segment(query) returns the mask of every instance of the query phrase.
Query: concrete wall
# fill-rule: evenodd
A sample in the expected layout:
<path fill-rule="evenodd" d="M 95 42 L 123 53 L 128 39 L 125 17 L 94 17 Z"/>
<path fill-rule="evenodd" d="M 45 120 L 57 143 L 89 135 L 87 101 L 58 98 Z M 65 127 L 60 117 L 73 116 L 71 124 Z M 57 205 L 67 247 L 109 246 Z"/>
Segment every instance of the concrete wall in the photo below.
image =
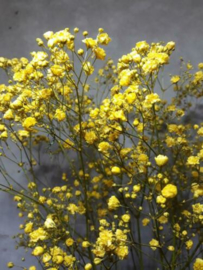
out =
<path fill-rule="evenodd" d="M 29 57 L 29 52 L 37 50 L 38 48 L 35 42 L 35 37 L 41 37 L 43 33 L 49 30 L 57 31 L 69 27 L 72 29 L 77 26 L 82 30 L 88 30 L 91 36 L 96 35 L 98 27 L 103 27 L 109 34 L 112 38 L 108 52 L 115 60 L 123 54 L 130 51 L 136 42 L 143 40 L 150 42 L 162 41 L 176 41 L 177 47 L 171 61 L 171 66 L 167 72 L 175 73 L 178 67 L 179 60 L 178 56 L 182 56 L 186 60 L 191 60 L 194 65 L 203 60 L 203 29 L 202 25 L 203 11 L 203 0 L 0 0 L 0 56 L 11 58 L 16 57 Z M 20 261 L 23 252 L 14 253 L 14 241 L 9 237 L 16 233 L 20 220 L 17 216 L 15 205 L 9 195 L 0 193 L 0 270 L 5 268 L 6 263 L 11 260 L 15 261 L 22 265 Z M 17 174 L 13 168 L 13 175 L 17 180 L 22 181 L 22 175 Z M 0 71 L 0 83 L 6 83 L 4 74 Z M 33 260 L 29 258 L 26 265 Z"/>

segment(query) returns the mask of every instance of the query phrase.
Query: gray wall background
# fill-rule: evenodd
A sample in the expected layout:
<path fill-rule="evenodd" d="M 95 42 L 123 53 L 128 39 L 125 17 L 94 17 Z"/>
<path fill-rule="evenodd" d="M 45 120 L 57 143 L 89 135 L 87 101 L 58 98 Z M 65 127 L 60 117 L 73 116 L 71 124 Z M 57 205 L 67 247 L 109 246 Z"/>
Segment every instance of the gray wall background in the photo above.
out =
<path fill-rule="evenodd" d="M 176 50 L 171 59 L 171 65 L 167 72 L 175 74 L 178 69 L 180 55 L 186 60 L 191 60 L 195 66 L 203 60 L 203 26 L 202 22 L 203 14 L 203 0 L 91 0 L 0 0 L 0 56 L 9 58 L 20 57 L 29 57 L 29 53 L 38 49 L 35 40 L 38 37 L 42 37 L 43 33 L 49 30 L 58 31 L 70 26 L 71 31 L 75 27 L 79 27 L 81 31 L 85 30 L 89 31 L 90 36 L 96 36 L 98 27 L 103 27 L 109 34 L 112 39 L 108 51 L 110 56 L 117 60 L 123 54 L 129 52 L 136 42 L 143 40 L 150 42 L 165 41 L 176 41 Z M 28 266 L 30 262 L 35 262 L 34 258 L 29 258 L 26 263 L 22 264 L 20 259 L 24 254 L 22 251 L 14 252 L 14 242 L 10 237 L 17 232 L 20 223 L 12 197 L 6 194 L 0 193 L 0 270 L 6 269 L 6 263 L 13 260 L 16 264 L 21 265 Z M 13 175 L 17 180 L 22 181 L 23 176 L 18 174 L 14 168 L 11 168 Z M 5 77 L 0 69 L 0 83 L 6 83 Z M 171 94 L 169 92 L 167 98 L 170 98 Z"/>

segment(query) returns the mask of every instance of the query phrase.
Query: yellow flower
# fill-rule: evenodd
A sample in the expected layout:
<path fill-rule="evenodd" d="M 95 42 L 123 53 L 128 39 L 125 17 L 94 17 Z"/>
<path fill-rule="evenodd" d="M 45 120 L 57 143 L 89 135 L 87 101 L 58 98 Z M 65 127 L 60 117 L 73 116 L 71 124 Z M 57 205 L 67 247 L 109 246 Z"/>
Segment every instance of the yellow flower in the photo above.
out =
<path fill-rule="evenodd" d="M 193 269 L 196 270 L 203 270 L 203 259 L 199 258 L 198 257 L 193 265 Z"/>
<path fill-rule="evenodd" d="M 7 131 L 3 131 L 0 135 L 0 137 L 3 141 L 4 140 L 8 138 L 8 132 Z"/>
<path fill-rule="evenodd" d="M 155 161 L 158 166 L 164 166 L 168 161 L 168 157 L 163 155 L 157 155 L 159 156 L 155 157 Z"/>
<path fill-rule="evenodd" d="M 31 131 L 33 126 L 37 123 L 36 119 L 33 117 L 27 117 L 24 121 L 22 125 L 23 125 L 23 126 L 26 130 Z"/>
<path fill-rule="evenodd" d="M 161 100 L 158 94 L 154 93 L 147 95 L 145 99 L 145 103 L 147 104 L 151 104 L 151 105 L 157 102 L 161 101 Z"/>
<path fill-rule="evenodd" d="M 162 53 L 150 52 L 147 56 L 148 59 L 152 59 L 158 62 L 160 65 L 167 64 L 169 60 L 169 58 L 168 54 L 164 53 Z"/>
<path fill-rule="evenodd" d="M 68 238 L 65 242 L 67 246 L 72 246 L 74 244 L 74 240 L 72 238 Z"/>
<path fill-rule="evenodd" d="M 119 82 L 121 86 L 126 86 L 130 85 L 132 73 L 131 72 L 129 69 L 126 69 L 122 71 L 119 76 L 120 78 L 120 82 Z"/>
<path fill-rule="evenodd" d="M 4 113 L 3 118 L 7 120 L 11 120 L 15 118 L 14 117 L 13 113 L 11 109 L 9 109 Z"/>
<path fill-rule="evenodd" d="M 199 163 L 199 157 L 197 156 L 190 156 L 189 158 L 188 156 L 187 163 L 187 164 L 192 165 L 198 165 Z"/>
<path fill-rule="evenodd" d="M 129 251 L 127 246 L 120 246 L 115 249 L 115 253 L 119 258 L 121 260 L 125 259 L 128 255 Z"/>
<path fill-rule="evenodd" d="M 44 223 L 44 226 L 49 229 L 50 228 L 56 228 L 56 225 L 51 216 L 50 214 L 50 216 L 48 215 Z"/>
<path fill-rule="evenodd" d="M 64 262 L 65 266 L 69 267 L 73 267 L 72 266 L 76 259 L 74 256 L 70 255 L 66 255 L 64 258 Z"/>
<path fill-rule="evenodd" d="M 100 143 L 99 143 L 98 147 L 98 151 L 105 153 L 108 151 L 111 146 L 110 145 L 108 142 L 102 142 Z"/>
<path fill-rule="evenodd" d="M 35 230 L 29 234 L 30 238 L 31 243 L 32 242 L 36 242 L 40 240 L 46 240 L 48 238 L 48 234 L 47 233 L 43 228 L 40 227 L 36 230 Z"/>
<path fill-rule="evenodd" d="M 74 145 L 74 144 L 71 140 L 67 139 L 66 139 L 63 145 L 64 148 L 67 149 L 71 149 Z"/>
<path fill-rule="evenodd" d="M 99 47 L 98 47 L 94 49 L 94 52 L 97 59 L 104 60 L 106 55 L 105 50 Z"/>
<path fill-rule="evenodd" d="M 186 249 L 189 250 L 191 249 L 193 245 L 193 241 L 191 240 L 189 240 L 185 242 L 186 246 Z"/>
<path fill-rule="evenodd" d="M 159 204 L 164 204 L 166 202 L 166 198 L 161 195 L 159 195 L 158 197 L 157 195 L 156 202 Z"/>
<path fill-rule="evenodd" d="M 169 50 L 174 50 L 175 48 L 175 42 L 171 41 L 166 44 L 166 48 Z"/>
<path fill-rule="evenodd" d="M 82 243 L 82 247 L 85 248 L 86 248 L 90 246 L 90 243 L 87 241 L 83 241 Z"/>
<path fill-rule="evenodd" d="M 91 64 L 90 62 L 84 62 L 83 65 L 83 69 L 86 75 L 90 75 L 94 72 L 94 68 Z"/>
<path fill-rule="evenodd" d="M 8 268 L 13 268 L 14 267 L 14 263 L 12 262 L 8 262 L 7 265 Z"/>
<path fill-rule="evenodd" d="M 26 130 L 18 130 L 18 133 L 20 137 L 24 138 L 29 137 L 29 132 Z"/>
<path fill-rule="evenodd" d="M 85 132 L 85 139 L 88 144 L 92 144 L 97 140 L 97 136 L 94 131 L 89 131 Z"/>
<path fill-rule="evenodd" d="M 160 246 L 159 242 L 155 239 L 152 239 L 149 243 L 150 246 L 152 250 L 156 250 L 158 246 L 159 248 Z"/>
<path fill-rule="evenodd" d="M 25 227 L 24 232 L 26 233 L 30 233 L 32 231 L 33 227 L 33 223 L 31 222 L 30 222 L 26 224 Z"/>
<path fill-rule="evenodd" d="M 180 76 L 176 75 L 171 77 L 171 81 L 174 85 L 176 83 L 180 80 Z"/>
<path fill-rule="evenodd" d="M 96 265 L 101 263 L 102 261 L 103 260 L 99 258 L 95 258 L 94 260 L 94 264 L 96 264 Z"/>
<path fill-rule="evenodd" d="M 128 223 L 130 220 L 130 215 L 129 214 L 126 214 L 122 215 L 121 219 L 126 223 Z"/>
<path fill-rule="evenodd" d="M 137 193 L 139 192 L 141 188 L 140 184 L 136 185 L 133 186 L 133 190 L 136 194 Z"/>
<path fill-rule="evenodd" d="M 149 44 L 145 41 L 141 41 L 137 43 L 136 43 L 135 47 L 137 51 L 142 53 L 147 51 L 149 48 Z"/>
<path fill-rule="evenodd" d="M 66 117 L 66 113 L 60 109 L 56 109 L 56 112 L 54 116 L 59 122 L 63 121 Z"/>
<path fill-rule="evenodd" d="M 135 101 L 136 97 L 136 93 L 128 93 L 125 98 L 127 102 L 127 103 L 131 104 Z"/>
<path fill-rule="evenodd" d="M 40 246 L 36 246 L 38 247 L 35 247 L 32 253 L 32 255 L 37 256 L 39 256 L 43 254 L 44 250 L 44 248 Z"/>
<path fill-rule="evenodd" d="M 51 255 L 48 253 L 44 253 L 43 256 L 42 260 L 45 264 L 47 262 L 51 259 Z"/>
<path fill-rule="evenodd" d="M 112 196 L 109 198 L 108 205 L 108 209 L 111 210 L 116 210 L 119 206 L 120 208 L 120 203 L 118 199 L 117 200 L 116 196 Z"/>
<path fill-rule="evenodd" d="M 175 250 L 174 246 L 169 246 L 166 248 L 170 251 L 174 251 Z"/>
<path fill-rule="evenodd" d="M 86 264 L 84 269 L 87 270 L 91 270 L 92 268 L 92 264 L 90 263 L 88 263 Z"/>
<path fill-rule="evenodd" d="M 168 222 L 168 218 L 163 215 L 157 219 L 159 220 L 158 221 L 162 224 L 164 224 Z"/>
<path fill-rule="evenodd" d="M 36 267 L 35 266 L 31 266 L 30 265 L 29 270 L 36 270 Z"/>
<path fill-rule="evenodd" d="M 113 174 L 120 174 L 121 173 L 121 169 L 119 167 L 115 166 L 114 167 L 113 166 L 111 170 Z"/>
<path fill-rule="evenodd" d="M 63 75 L 64 69 L 64 68 L 59 65 L 53 65 L 51 68 L 51 70 L 52 74 L 56 76 L 60 76 Z"/>
<path fill-rule="evenodd" d="M 81 41 L 84 43 L 85 43 L 86 47 L 88 48 L 92 48 L 96 46 L 97 45 L 97 41 L 91 38 L 87 38 Z"/>
<path fill-rule="evenodd" d="M 97 39 L 100 44 L 104 45 L 108 45 L 108 44 L 111 40 L 111 39 L 108 35 L 107 33 L 102 33 L 98 35 Z"/>
<path fill-rule="evenodd" d="M 193 212 L 197 214 L 201 214 L 203 211 L 203 204 L 198 203 L 193 205 L 192 204 Z"/>
<path fill-rule="evenodd" d="M 114 112 L 113 113 L 111 116 L 112 120 L 115 119 L 122 120 L 123 121 L 127 121 L 127 119 L 123 111 L 124 110 L 118 110 Z"/>
<path fill-rule="evenodd" d="M 153 59 L 149 59 L 149 61 L 148 59 L 142 67 L 143 70 L 145 74 L 149 73 L 153 73 L 152 72 L 157 70 L 159 65 L 158 66 L 158 62 L 157 61 Z"/>
<path fill-rule="evenodd" d="M 167 198 L 174 198 L 177 194 L 178 190 L 177 192 L 177 187 L 175 185 L 171 184 L 167 184 L 162 190 L 161 192 L 164 197 Z"/>
<path fill-rule="evenodd" d="M 147 226 L 149 224 L 150 220 L 151 219 L 145 218 L 142 220 L 142 225 L 145 226 Z"/>

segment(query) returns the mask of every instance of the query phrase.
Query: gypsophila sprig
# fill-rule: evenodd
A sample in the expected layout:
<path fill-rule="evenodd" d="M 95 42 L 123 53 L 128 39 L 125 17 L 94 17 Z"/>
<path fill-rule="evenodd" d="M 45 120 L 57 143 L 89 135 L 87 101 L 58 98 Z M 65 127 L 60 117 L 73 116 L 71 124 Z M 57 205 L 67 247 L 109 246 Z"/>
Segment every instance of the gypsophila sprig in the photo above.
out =
<path fill-rule="evenodd" d="M 0 56 L 0 66 L 8 75 L 8 85 L 0 84 L 0 173 L 5 182 L 1 182 L 0 189 L 13 195 L 22 221 L 19 227 L 20 231 L 15 237 L 19 247 L 23 247 L 40 262 L 42 269 L 50 270 L 73 269 L 97 270 L 142 269 L 183 270 L 187 269 L 202 270 L 203 208 L 203 124 L 199 119 L 186 121 L 193 104 L 200 104 L 203 93 L 203 62 L 195 70 L 191 63 L 187 63 L 181 58 L 181 72 L 170 76 L 168 86 L 161 85 L 164 67 L 170 63 L 172 54 L 175 49 L 175 43 L 171 41 L 167 43 L 160 42 L 149 44 L 145 41 L 137 42 L 130 52 L 120 58 L 116 64 L 107 55 L 107 49 L 111 39 L 104 29 L 99 28 L 96 36 L 90 37 L 88 31 L 81 32 L 77 27 L 72 32 L 67 28 L 55 33 L 51 31 L 46 32 L 43 39 L 36 38 L 40 51 L 30 53 L 32 58 L 8 59 Z M 27 180 L 27 187 L 10 174 L 4 162 L 10 162 Z M 163 99 L 164 91 L 174 91 L 174 97 L 170 103 Z M 8 262 L 7 268 L 19 267 L 13 262 Z M 37 270 L 39 266 L 32 265 L 28 270 Z M 79 46 L 78 38 L 82 33 L 82 40 Z M 97 63 L 101 63 L 99 69 Z"/>

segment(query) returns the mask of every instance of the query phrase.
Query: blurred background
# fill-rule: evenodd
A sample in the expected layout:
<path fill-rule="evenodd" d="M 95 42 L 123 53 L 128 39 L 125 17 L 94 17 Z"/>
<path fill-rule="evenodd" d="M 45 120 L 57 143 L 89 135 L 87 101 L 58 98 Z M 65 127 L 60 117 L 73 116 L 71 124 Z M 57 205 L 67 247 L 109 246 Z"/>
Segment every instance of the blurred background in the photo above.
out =
<path fill-rule="evenodd" d="M 199 62 L 203 62 L 203 0 L 197 0 L 108 0 L 0 0 L 0 56 L 8 58 L 21 57 L 29 57 L 30 52 L 38 50 L 38 47 L 35 41 L 37 37 L 41 38 L 44 32 L 51 30 L 58 31 L 68 27 L 72 31 L 74 27 L 79 27 L 81 31 L 88 30 L 90 36 L 96 37 L 98 28 L 101 27 L 108 33 L 112 40 L 108 48 L 108 55 L 115 60 L 124 54 L 129 52 L 136 42 L 143 40 L 149 42 L 166 41 L 176 41 L 176 49 L 171 58 L 170 67 L 166 68 L 166 73 L 176 74 L 179 68 L 180 56 L 186 61 L 190 60 L 195 67 Z M 15 253 L 15 244 L 11 236 L 16 233 L 21 222 L 20 218 L 18 218 L 15 204 L 10 196 L 6 194 L 0 193 L 0 269 L 6 269 L 6 265 L 8 261 L 14 261 L 17 265 L 29 266 L 31 262 L 36 265 L 35 259 L 28 255 L 25 263 L 21 263 L 21 257 L 25 255 L 22 249 Z M 16 168 L 8 167 L 17 181 L 23 182 L 23 175 L 17 173 Z M 0 69 L 0 84 L 8 82 L 5 75 Z M 171 92 L 167 93 L 167 99 L 171 99 Z"/>

